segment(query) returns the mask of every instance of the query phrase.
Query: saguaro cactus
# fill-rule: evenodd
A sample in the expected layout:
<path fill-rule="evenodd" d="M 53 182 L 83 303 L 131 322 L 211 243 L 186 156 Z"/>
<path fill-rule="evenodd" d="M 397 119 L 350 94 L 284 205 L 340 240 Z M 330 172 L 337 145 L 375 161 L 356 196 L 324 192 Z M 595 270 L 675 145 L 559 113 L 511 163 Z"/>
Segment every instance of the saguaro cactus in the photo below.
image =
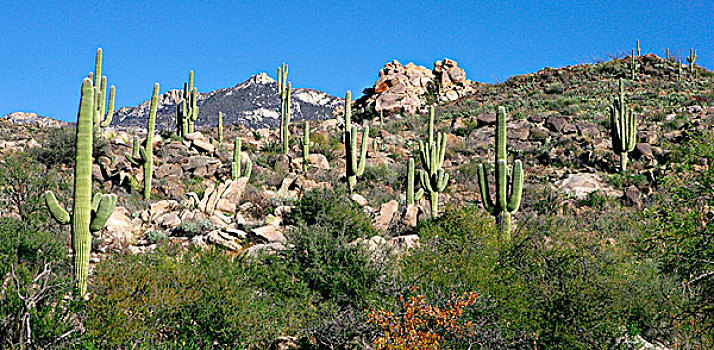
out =
<path fill-rule="evenodd" d="M 639 57 L 641 54 L 640 46 L 640 42 L 638 39 L 636 42 L 636 46 L 637 56 Z"/>
<path fill-rule="evenodd" d="M 95 63 L 95 72 L 90 72 L 89 77 L 90 81 L 94 79 L 93 86 L 94 104 L 92 117 L 94 128 L 94 132 L 98 132 L 102 129 L 100 128 L 109 126 L 112 120 L 114 111 L 115 91 L 115 86 L 110 87 L 108 108 L 106 108 L 106 100 L 107 96 L 106 92 L 107 84 L 107 80 L 106 76 L 102 76 L 102 49 L 98 47 Z"/>
<path fill-rule="evenodd" d="M 250 178 L 252 170 L 252 162 L 248 156 L 245 166 L 245 172 L 241 174 L 241 153 L 242 143 L 240 137 L 236 137 L 234 141 L 234 145 L 233 160 L 231 164 L 231 179 L 235 181 L 236 180 L 241 177 L 246 177 Z"/>
<path fill-rule="evenodd" d="M 407 171 L 407 180 L 406 201 L 407 205 L 414 205 L 416 200 L 417 201 L 423 196 L 424 190 L 420 188 L 418 192 L 414 193 L 415 173 L 415 168 L 414 159 L 410 157 L 408 162 Z"/>
<path fill-rule="evenodd" d="M 688 63 L 690 71 L 691 74 L 695 74 L 695 64 L 694 66 L 696 59 L 696 49 L 690 48 L 690 55 L 686 59 Z"/>
<path fill-rule="evenodd" d="M 302 148 L 302 167 L 303 171 L 307 171 L 309 164 L 309 148 L 311 147 L 310 134 L 310 130 L 309 121 L 305 121 L 303 137 L 300 141 Z"/>
<path fill-rule="evenodd" d="M 291 82 L 287 82 L 288 69 L 288 65 L 284 63 L 278 69 L 278 92 L 281 99 L 281 113 L 280 136 L 282 144 L 283 153 L 288 155 L 289 147 L 289 128 L 291 116 L 291 89 L 292 91 Z"/>
<path fill-rule="evenodd" d="M 94 123 L 93 118 L 95 98 L 94 89 L 91 78 L 85 78 L 82 83 L 81 98 L 76 130 L 76 144 L 73 211 L 71 216 L 57 200 L 53 192 L 49 191 L 44 194 L 45 201 L 49 211 L 58 224 L 72 224 L 72 242 L 74 254 L 74 273 L 80 295 L 86 295 L 88 278 L 89 256 L 91 248 L 91 232 L 101 230 L 112 213 L 117 200 L 116 194 L 95 194 L 92 198 L 92 152 Z"/>
<path fill-rule="evenodd" d="M 619 85 L 619 93 L 617 98 L 613 100 L 613 104 L 609 107 L 611 127 L 611 134 L 614 152 L 620 155 L 620 169 L 623 174 L 626 170 L 628 159 L 628 153 L 634 150 L 636 140 L 637 122 L 632 110 L 627 108 L 623 82 L 620 78 Z"/>
<path fill-rule="evenodd" d="M 345 100 L 345 120 L 346 120 L 344 133 L 346 161 L 346 175 L 350 193 L 353 193 L 356 182 L 356 178 L 364 173 L 364 169 L 366 164 L 366 158 L 368 143 L 369 126 L 365 126 L 362 137 L 362 141 L 359 154 L 357 154 L 357 127 L 348 122 L 351 114 L 350 92 L 348 90 Z"/>
<path fill-rule="evenodd" d="M 496 190 L 495 201 L 491 199 L 490 191 L 484 163 L 480 165 L 478 171 L 481 199 L 485 210 L 495 217 L 500 229 L 501 236 L 506 241 L 510 241 L 511 221 L 512 214 L 516 212 L 520 206 L 524 174 L 522 164 L 520 160 L 515 160 L 513 166 L 510 187 L 507 177 L 509 170 L 507 164 L 506 135 L 506 113 L 504 107 L 499 107 L 497 112 L 495 142 L 496 143 L 495 162 L 495 170 Z"/>
<path fill-rule="evenodd" d="M 223 113 L 219 111 L 218 116 L 218 142 L 219 144 L 222 143 L 223 139 L 224 132 L 223 123 Z"/>
<path fill-rule="evenodd" d="M 153 170 L 153 139 L 155 127 L 155 122 L 157 109 L 159 88 L 159 83 L 155 83 L 151 100 L 149 120 L 148 119 L 146 142 L 145 147 L 140 147 L 138 138 L 134 137 L 134 146 L 132 154 L 125 154 L 126 159 L 135 166 L 142 166 L 144 173 L 144 185 L 143 194 L 144 200 L 150 200 L 151 186 Z"/>
<path fill-rule="evenodd" d="M 638 69 L 638 63 L 635 56 L 635 51 L 633 48 L 632 52 L 630 64 L 631 75 L 631 79 L 635 79 L 636 70 Z"/>
<path fill-rule="evenodd" d="M 434 107 L 431 105 L 428 130 L 428 143 L 420 141 L 419 146 L 421 162 L 424 169 L 420 171 L 420 179 L 422 187 L 428 190 L 432 214 L 433 217 L 438 217 L 438 200 L 439 192 L 443 191 L 448 183 L 450 175 L 442 169 L 446 147 L 446 136 L 440 132 L 437 133 L 436 141 L 434 141 Z"/>
<path fill-rule="evenodd" d="M 186 134 L 194 132 L 194 124 L 198 117 L 199 110 L 197 105 L 198 95 L 198 91 L 197 87 L 194 87 L 194 72 L 192 69 L 189 74 L 189 79 L 188 83 L 184 83 L 184 87 L 182 96 L 176 107 L 176 120 L 177 134 L 182 137 L 186 137 Z"/>
<path fill-rule="evenodd" d="M 345 99 L 344 110 L 345 108 L 344 114 L 344 118 L 345 130 L 349 131 L 350 129 L 351 131 L 351 91 L 348 90 L 346 93 Z M 347 144 L 349 141 L 347 133 L 346 132 L 343 139 L 343 143 Z"/>

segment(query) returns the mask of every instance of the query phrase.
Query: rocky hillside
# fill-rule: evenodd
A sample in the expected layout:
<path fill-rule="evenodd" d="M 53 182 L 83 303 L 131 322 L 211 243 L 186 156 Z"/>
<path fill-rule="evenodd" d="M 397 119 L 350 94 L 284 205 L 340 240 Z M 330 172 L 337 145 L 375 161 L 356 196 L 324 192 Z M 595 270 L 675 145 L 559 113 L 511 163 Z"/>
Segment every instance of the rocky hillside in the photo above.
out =
<path fill-rule="evenodd" d="M 254 128 L 273 127 L 279 124 L 280 99 L 277 93 L 277 82 L 264 73 L 260 73 L 231 88 L 227 88 L 198 94 L 199 117 L 196 124 L 200 128 L 217 126 L 218 120 L 218 111 L 223 112 L 225 125 L 239 124 Z M 332 117 L 332 112 L 334 108 L 341 104 L 342 99 L 330 95 L 313 89 L 299 88 L 293 90 L 292 99 L 293 120 L 322 120 Z M 175 126 L 176 105 L 182 92 L 178 90 L 170 90 L 159 97 L 156 126 L 160 130 L 173 130 Z M 111 125 L 119 129 L 130 127 L 145 127 L 150 101 L 148 100 L 135 107 L 125 107 L 118 110 L 115 115 Z"/>
<path fill-rule="evenodd" d="M 35 113 L 21 112 L 14 112 L 1 117 L 3 119 L 15 124 L 32 124 L 47 127 L 61 127 L 69 124 L 49 117 L 41 116 Z"/>

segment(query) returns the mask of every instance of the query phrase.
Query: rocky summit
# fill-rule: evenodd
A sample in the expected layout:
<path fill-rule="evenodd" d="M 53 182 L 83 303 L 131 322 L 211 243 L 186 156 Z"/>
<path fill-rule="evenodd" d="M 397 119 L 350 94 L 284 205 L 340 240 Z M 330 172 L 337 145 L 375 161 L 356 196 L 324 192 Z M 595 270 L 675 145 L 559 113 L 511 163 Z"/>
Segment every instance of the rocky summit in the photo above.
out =
<path fill-rule="evenodd" d="M 215 127 L 218 123 L 218 112 L 222 112 L 225 125 L 239 124 L 253 128 L 274 127 L 280 124 L 280 100 L 277 90 L 277 82 L 265 73 L 260 73 L 233 87 L 221 89 L 199 94 L 198 102 L 199 114 L 196 125 L 200 127 Z M 317 90 L 305 88 L 293 89 L 292 96 L 292 117 L 293 121 L 308 120 L 322 120 L 332 117 L 332 111 L 341 104 L 342 99 L 338 98 Z M 174 130 L 176 123 L 176 106 L 181 97 L 182 92 L 178 90 L 171 90 L 159 96 L 156 119 L 156 128 L 160 130 Z M 116 113 L 111 125 L 117 129 L 123 129 L 137 127 L 145 127 L 151 101 L 147 100 L 135 107 L 128 107 L 120 108 Z"/>

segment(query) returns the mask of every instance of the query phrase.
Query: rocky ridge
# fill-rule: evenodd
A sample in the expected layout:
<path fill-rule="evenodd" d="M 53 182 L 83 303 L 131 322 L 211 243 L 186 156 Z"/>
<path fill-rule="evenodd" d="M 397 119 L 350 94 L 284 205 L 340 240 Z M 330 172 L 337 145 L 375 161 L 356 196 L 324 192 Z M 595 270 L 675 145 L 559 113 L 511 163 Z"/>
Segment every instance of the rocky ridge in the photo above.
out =
<path fill-rule="evenodd" d="M 199 109 L 199 116 L 196 125 L 200 128 L 207 128 L 216 126 L 218 122 L 218 111 L 222 112 L 225 125 L 239 124 L 253 128 L 274 127 L 279 125 L 280 113 L 280 100 L 277 94 L 277 82 L 265 73 L 260 73 L 235 86 L 204 93 L 199 93 L 198 105 Z M 332 111 L 341 104 L 342 99 L 330 95 L 313 89 L 299 88 L 293 90 L 291 104 L 294 121 L 307 120 L 323 120 L 332 116 Z M 175 130 L 175 121 L 176 105 L 182 93 L 180 90 L 171 90 L 159 96 L 155 127 L 159 130 Z M 135 107 L 124 107 L 116 111 L 111 126 L 116 129 L 122 129 L 138 127 L 145 127 L 150 104 L 148 99 Z"/>

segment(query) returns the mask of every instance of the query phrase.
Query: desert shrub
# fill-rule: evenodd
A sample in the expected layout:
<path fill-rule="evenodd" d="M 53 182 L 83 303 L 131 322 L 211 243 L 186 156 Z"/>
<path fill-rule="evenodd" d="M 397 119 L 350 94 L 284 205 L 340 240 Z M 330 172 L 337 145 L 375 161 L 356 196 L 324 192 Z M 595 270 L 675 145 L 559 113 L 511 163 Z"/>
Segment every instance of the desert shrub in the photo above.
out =
<path fill-rule="evenodd" d="M 349 244 L 351 239 L 343 225 L 332 225 L 328 223 L 309 225 L 303 223 L 289 234 L 289 242 L 295 246 L 288 253 L 288 258 L 301 273 L 303 280 L 307 282 L 310 288 L 318 292 L 323 298 L 342 306 L 363 306 L 376 297 L 379 280 L 386 272 L 379 263 L 372 259 L 361 245 Z"/>
<path fill-rule="evenodd" d="M 206 234 L 214 229 L 214 225 L 210 220 L 206 219 L 197 219 L 195 220 L 188 220 L 181 223 L 180 225 L 173 229 L 172 234 L 173 236 L 184 237 L 192 238 L 198 235 Z"/>
<path fill-rule="evenodd" d="M 45 191 L 52 190 L 59 196 L 68 190 L 67 181 L 63 181 L 56 170 L 50 170 L 35 160 L 26 152 L 16 151 L 5 155 L 0 161 L 0 204 L 6 209 L 14 208 L 16 212 L 26 225 L 41 226 L 45 227 L 50 218 L 42 196 Z"/>
<path fill-rule="evenodd" d="M 375 349 L 401 350 L 442 349 L 453 349 L 445 344 L 459 342 L 464 338 L 468 338 L 476 326 L 470 321 L 463 322 L 462 317 L 467 308 L 476 303 L 478 296 L 474 291 L 450 297 L 444 306 L 430 305 L 423 295 L 419 294 L 399 299 L 399 310 L 395 313 L 382 308 L 368 310 L 367 320 L 379 330 L 378 336 L 374 340 Z"/>
<path fill-rule="evenodd" d="M 648 229 L 641 239 L 641 246 L 646 255 L 655 259 L 660 271 L 673 277 L 680 283 L 674 295 L 684 295 L 683 301 L 677 303 L 678 308 L 677 319 L 683 320 L 679 325 L 686 324 L 690 335 L 695 337 L 694 343 L 699 343 L 702 348 L 714 346 L 714 339 L 711 334 L 711 330 L 714 326 L 714 243 L 714 225 L 710 225 L 713 219 L 714 195 L 714 151 L 711 146 L 714 141 L 714 134 L 708 132 L 691 134 L 691 139 L 676 150 L 671 158 L 675 163 L 670 163 L 666 174 L 661 180 L 660 187 L 661 191 L 655 200 L 657 204 L 647 210 L 645 216 L 648 220 Z"/>
<path fill-rule="evenodd" d="M 421 222 L 416 232 L 423 238 L 421 247 L 401 261 L 403 283 L 413 283 L 429 300 L 444 301 L 444 291 L 461 293 L 474 290 L 487 301 L 470 314 L 464 316 L 464 320 L 483 325 L 475 336 L 479 343 L 486 344 L 491 348 L 512 348 L 535 343 L 539 349 L 590 349 L 616 346 L 616 339 L 625 334 L 656 334 L 653 329 L 662 325 L 669 309 L 659 302 L 665 295 L 671 282 L 657 274 L 651 263 L 637 258 L 631 248 L 632 229 L 638 229 L 631 218 L 616 210 L 600 208 L 576 219 L 545 214 L 540 219 L 517 223 L 521 226 L 510 243 L 500 241 L 490 219 L 479 208 L 450 209 L 440 219 Z M 441 291 L 440 298 L 435 291 Z"/>
<path fill-rule="evenodd" d="M 71 262 L 66 257 L 66 250 L 62 243 L 67 241 L 48 232 L 31 229 L 23 222 L 10 218 L 1 218 L 0 223 L 0 275 L 3 279 L 0 289 L 0 348 L 18 348 L 40 349 L 61 344 L 63 338 L 75 331 L 74 324 L 76 320 L 74 304 L 71 299 L 64 297 L 72 292 L 72 280 L 69 272 Z"/>
<path fill-rule="evenodd" d="M 75 146 L 76 130 L 73 128 L 66 127 L 64 128 L 55 128 L 48 131 L 45 137 L 39 141 L 43 146 L 32 149 L 33 156 L 40 162 L 50 167 L 60 164 L 70 166 L 74 164 L 75 152 Z M 100 135 L 96 135 L 93 139 L 93 157 L 97 158 L 102 155 L 106 154 L 108 144 L 106 139 Z"/>
<path fill-rule="evenodd" d="M 129 348 L 133 347 L 185 349 L 228 348 L 264 348 L 278 336 L 295 334 L 302 323 L 308 321 L 314 311 L 314 301 L 303 283 L 294 280 L 292 272 L 280 265 L 268 265 L 240 260 L 233 261 L 221 251 L 173 251 L 174 247 L 164 245 L 154 253 L 110 259 L 98 265 L 94 284 L 90 285 L 92 296 L 87 307 L 86 335 L 83 342 L 91 348 Z"/>
<path fill-rule="evenodd" d="M 296 202 L 295 207 L 287 219 L 295 223 L 303 223 L 308 226 L 319 224 L 330 229 L 334 236 L 344 236 L 349 240 L 359 237 L 372 237 L 377 233 L 372 226 L 370 216 L 363 211 L 362 208 L 350 199 L 344 187 L 335 189 L 316 189 L 306 192 L 301 199 Z"/>

